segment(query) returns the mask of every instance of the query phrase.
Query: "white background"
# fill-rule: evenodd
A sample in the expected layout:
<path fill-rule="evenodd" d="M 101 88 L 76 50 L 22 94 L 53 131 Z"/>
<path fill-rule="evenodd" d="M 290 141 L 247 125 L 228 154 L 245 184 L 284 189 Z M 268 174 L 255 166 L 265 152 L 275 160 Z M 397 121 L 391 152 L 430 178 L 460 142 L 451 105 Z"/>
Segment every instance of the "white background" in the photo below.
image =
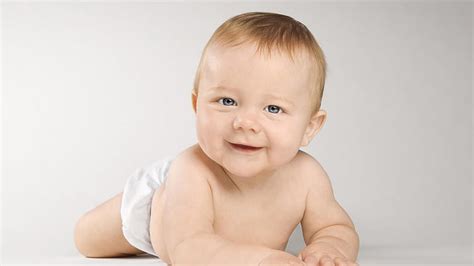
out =
<path fill-rule="evenodd" d="M 191 91 L 195 72 L 203 48 L 215 29 L 228 18 L 247 11 L 266 11 L 286 14 L 302 22 L 311 30 L 326 54 L 328 73 L 322 106 L 328 113 L 328 121 L 307 149 L 323 166 L 330 176 L 337 199 L 353 219 L 361 239 L 361 255 L 375 248 L 392 247 L 410 248 L 427 247 L 442 249 L 448 247 L 470 251 L 472 244 L 472 3 L 268 3 L 3 3 L 2 8 L 2 207 L 2 258 L 77 255 L 73 241 L 73 225 L 82 214 L 121 191 L 127 177 L 137 168 L 194 144 L 196 140 L 191 100 Z M 288 251 L 297 252 L 304 246 L 299 226 L 288 244 Z"/>

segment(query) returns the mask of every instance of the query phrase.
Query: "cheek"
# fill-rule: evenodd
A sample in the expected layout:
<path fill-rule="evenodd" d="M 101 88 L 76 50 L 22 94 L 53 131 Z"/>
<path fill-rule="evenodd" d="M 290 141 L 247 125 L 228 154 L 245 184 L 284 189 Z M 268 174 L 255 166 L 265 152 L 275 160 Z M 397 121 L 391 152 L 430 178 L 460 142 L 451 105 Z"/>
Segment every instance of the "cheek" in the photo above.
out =
<path fill-rule="evenodd" d="M 280 127 L 279 130 L 272 131 L 267 134 L 270 144 L 270 149 L 267 154 L 269 161 L 275 166 L 280 166 L 285 164 L 291 161 L 297 153 L 299 149 L 299 142 L 295 139 L 297 134 L 294 133 L 294 127 Z"/>
<path fill-rule="evenodd" d="M 196 130 L 199 142 L 204 143 L 206 142 L 209 134 L 209 132 L 207 131 L 210 123 L 208 118 L 204 115 L 201 114 L 197 116 L 196 123 Z"/>
<path fill-rule="evenodd" d="M 222 135 L 223 120 L 221 122 L 217 116 L 212 112 L 208 112 L 204 109 L 197 115 L 196 128 L 198 135 L 200 141 L 212 142 L 217 140 L 216 136 Z"/>
<path fill-rule="evenodd" d="M 281 124 L 276 130 L 272 130 L 268 131 L 268 137 L 271 141 L 273 147 L 283 150 L 287 150 L 289 151 L 295 149 L 299 149 L 299 145 L 301 141 L 304 130 L 301 123 L 298 121 L 287 121 L 287 123 Z"/>

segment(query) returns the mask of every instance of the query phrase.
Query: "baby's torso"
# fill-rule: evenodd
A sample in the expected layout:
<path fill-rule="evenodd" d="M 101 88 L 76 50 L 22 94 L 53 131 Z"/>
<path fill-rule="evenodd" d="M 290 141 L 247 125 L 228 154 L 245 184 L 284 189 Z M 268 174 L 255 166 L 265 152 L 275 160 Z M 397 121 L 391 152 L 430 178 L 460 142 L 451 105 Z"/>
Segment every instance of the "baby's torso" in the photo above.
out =
<path fill-rule="evenodd" d="M 304 215 L 306 195 L 304 180 L 301 174 L 288 169 L 298 169 L 298 167 L 287 167 L 285 172 L 267 189 L 263 191 L 259 190 L 258 193 L 241 193 L 235 190 L 230 181 L 217 176 L 209 176 L 208 181 L 212 192 L 214 208 L 214 231 L 219 235 L 227 239 L 240 243 L 261 245 L 275 249 L 284 250 L 291 234 Z M 166 198 L 163 194 L 167 186 L 161 186 L 155 193 L 152 204 L 152 212 L 150 234 L 158 236 L 162 235 L 162 223 L 161 219 Z M 165 242 L 161 239 L 159 244 L 154 246 L 157 255 L 166 261 L 170 261 L 166 250 Z"/>
<path fill-rule="evenodd" d="M 243 195 L 236 193 L 229 193 L 227 189 L 221 184 L 215 180 L 209 180 L 213 194 L 215 213 L 214 229 L 216 233 L 225 238 L 238 242 L 243 243 L 263 245 L 275 249 L 284 250 L 291 234 L 303 217 L 305 205 L 305 193 L 299 192 L 296 183 L 291 183 L 289 175 L 287 180 L 282 180 L 278 187 L 262 193 L 257 196 Z"/>

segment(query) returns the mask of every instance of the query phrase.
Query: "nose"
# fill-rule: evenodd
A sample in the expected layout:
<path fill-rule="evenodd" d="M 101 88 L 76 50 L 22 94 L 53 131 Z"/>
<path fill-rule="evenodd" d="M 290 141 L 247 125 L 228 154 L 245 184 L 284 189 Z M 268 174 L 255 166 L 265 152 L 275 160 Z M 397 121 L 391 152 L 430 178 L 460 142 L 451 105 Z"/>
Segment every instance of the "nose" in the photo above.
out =
<path fill-rule="evenodd" d="M 258 133 L 261 131 L 261 127 L 258 122 L 256 118 L 256 114 L 251 112 L 242 112 L 238 113 L 233 122 L 233 128 L 236 130 L 242 129 L 244 131 L 253 131 L 254 133 Z"/>

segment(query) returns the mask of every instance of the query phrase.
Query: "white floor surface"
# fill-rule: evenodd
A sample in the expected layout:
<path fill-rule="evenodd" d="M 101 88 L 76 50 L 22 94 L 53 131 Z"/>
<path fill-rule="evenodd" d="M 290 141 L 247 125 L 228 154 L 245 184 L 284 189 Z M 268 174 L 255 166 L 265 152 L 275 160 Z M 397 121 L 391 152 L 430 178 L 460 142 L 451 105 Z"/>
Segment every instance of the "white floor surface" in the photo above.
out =
<path fill-rule="evenodd" d="M 440 265 L 453 266 L 473 266 L 473 254 L 472 247 L 447 247 L 445 248 L 361 248 L 359 255 L 358 262 L 361 266 L 393 266 L 397 265 L 404 266 Z M 166 263 L 155 257 L 146 255 L 134 256 L 136 257 L 96 259 L 82 257 L 79 255 L 36 258 L 19 257 L 4 259 L 1 265 L 72 265 L 145 265 L 166 266 Z M 227 265 L 231 265 L 230 261 Z"/>

